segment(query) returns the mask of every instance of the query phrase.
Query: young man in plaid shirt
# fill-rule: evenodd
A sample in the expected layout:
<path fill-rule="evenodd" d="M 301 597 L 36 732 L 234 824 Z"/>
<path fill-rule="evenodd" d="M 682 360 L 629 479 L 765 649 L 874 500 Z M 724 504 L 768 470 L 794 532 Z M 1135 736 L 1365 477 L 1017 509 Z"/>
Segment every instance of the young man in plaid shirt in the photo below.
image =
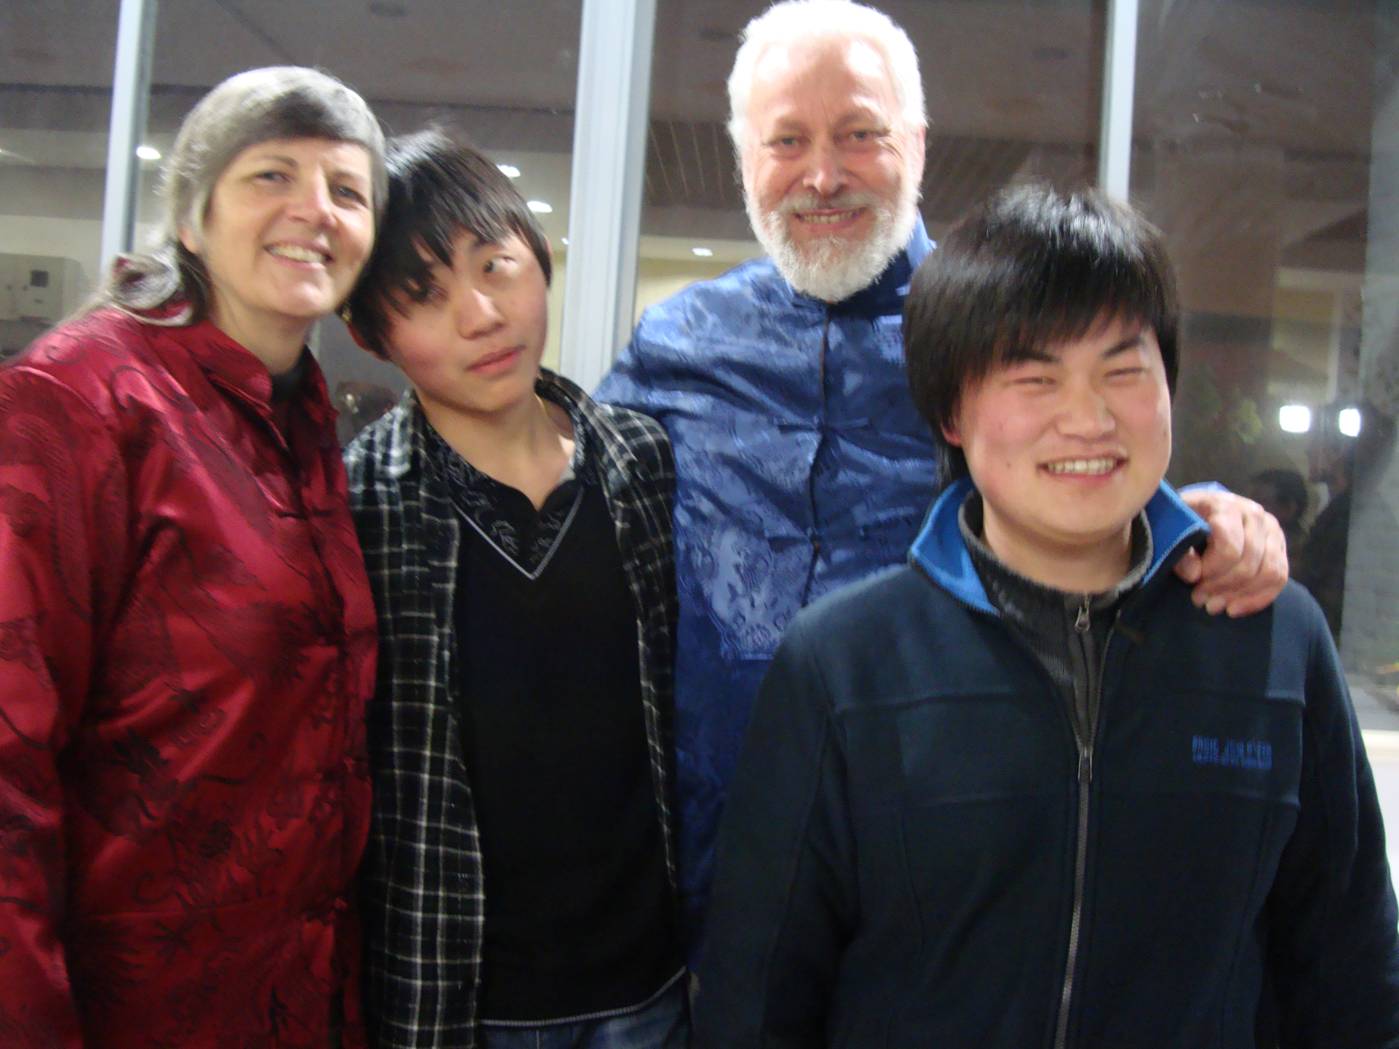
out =
<path fill-rule="evenodd" d="M 541 368 L 551 266 L 547 242 L 524 202 L 490 160 L 435 131 L 391 143 L 389 202 L 378 245 L 347 317 L 359 342 L 402 368 L 413 389 L 346 450 L 351 497 L 378 609 L 381 638 L 379 685 L 367 721 L 376 800 L 364 878 L 368 1016 L 380 1049 L 543 1046 L 666 1049 L 685 1045 L 688 1023 L 677 921 L 672 820 L 671 663 L 675 606 L 670 526 L 673 462 L 664 430 L 648 417 L 595 403 L 574 384 Z"/>

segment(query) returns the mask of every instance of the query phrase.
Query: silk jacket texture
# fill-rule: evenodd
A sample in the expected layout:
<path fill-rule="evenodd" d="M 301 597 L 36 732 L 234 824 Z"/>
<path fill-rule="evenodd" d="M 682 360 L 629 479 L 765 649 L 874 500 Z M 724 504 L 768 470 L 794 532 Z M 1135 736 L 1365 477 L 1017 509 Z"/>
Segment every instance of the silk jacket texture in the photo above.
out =
<path fill-rule="evenodd" d="M 284 438 L 274 423 L 269 372 L 251 353 L 210 324 L 162 328 L 107 309 L 59 327 L 0 372 L 0 1044 L 9 1049 L 168 1049 L 361 1047 L 357 935 L 347 901 L 369 824 L 369 788 L 362 722 L 376 655 L 373 605 L 348 507 L 331 409 L 319 369 L 309 360 Z"/>
<path fill-rule="evenodd" d="M 460 679 L 453 613 L 462 525 L 444 479 L 437 475 L 424 445 L 426 421 L 411 393 L 396 408 L 366 429 L 346 450 L 353 507 L 380 616 L 381 648 L 377 691 L 369 712 L 371 762 L 375 786 L 373 827 L 364 870 L 368 1018 L 376 1049 L 470 1049 L 477 1044 L 477 1008 L 486 902 L 482 859 L 453 683 Z M 666 435 L 653 420 L 591 401 L 576 385 L 545 370 L 536 387 L 545 398 L 581 415 L 587 425 L 588 453 L 596 465 L 636 613 L 640 682 L 651 773 L 668 874 L 674 886 L 672 677 L 675 600 L 670 522 L 673 467 Z"/>
<path fill-rule="evenodd" d="M 1240 619 L 1207 616 L 1169 568 L 1204 526 L 1165 485 L 1146 508 L 1155 555 L 1143 584 L 1122 603 L 1104 649 L 1097 724 L 1080 747 L 1066 696 L 987 598 L 956 521 L 970 486 L 963 480 L 939 499 L 908 563 L 803 612 L 787 635 L 757 704 L 724 829 L 695 1019 L 703 1049 L 778 1047 L 1056 1049 L 1392 1049 L 1399 1046 L 1399 961 L 1395 906 L 1375 788 L 1330 634 L 1316 602 L 1294 583 L 1266 611 Z"/>
<path fill-rule="evenodd" d="M 601 400 L 634 408 L 661 421 L 670 437 L 676 459 L 675 532 L 679 605 L 676 666 L 676 742 L 682 888 L 693 950 L 712 873 L 714 836 L 753 700 L 781 634 L 799 609 L 815 598 L 901 561 L 936 489 L 935 448 L 908 392 L 901 337 L 901 315 L 909 279 L 931 247 L 920 219 L 909 243 L 874 284 L 837 305 L 796 293 L 767 258 L 746 263 L 716 279 L 697 283 L 644 313 L 633 339 L 595 394 Z"/>

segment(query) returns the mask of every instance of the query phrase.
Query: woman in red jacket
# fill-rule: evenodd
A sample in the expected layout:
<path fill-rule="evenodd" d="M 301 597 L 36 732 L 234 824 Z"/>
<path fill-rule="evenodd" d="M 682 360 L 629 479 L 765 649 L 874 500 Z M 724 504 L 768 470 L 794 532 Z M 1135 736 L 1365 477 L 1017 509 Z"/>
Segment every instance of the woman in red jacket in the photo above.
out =
<path fill-rule="evenodd" d="M 241 73 L 216 87 L 185 119 L 165 172 L 166 223 L 156 251 L 120 260 L 98 307 L 48 333 L 0 373 L 0 1045 L 10 1048 L 362 1047 L 357 980 L 359 946 L 346 900 L 368 827 L 368 792 L 361 721 L 374 676 L 375 615 L 346 501 L 345 480 L 323 377 L 304 344 L 311 325 L 344 300 L 369 253 L 384 194 L 381 129 L 361 97 L 312 69 L 274 68 Z"/>

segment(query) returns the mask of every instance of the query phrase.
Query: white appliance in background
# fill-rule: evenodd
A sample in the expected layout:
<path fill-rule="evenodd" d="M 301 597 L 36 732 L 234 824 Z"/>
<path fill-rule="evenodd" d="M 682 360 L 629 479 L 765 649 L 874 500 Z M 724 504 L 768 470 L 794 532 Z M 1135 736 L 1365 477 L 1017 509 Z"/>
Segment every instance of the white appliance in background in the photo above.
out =
<path fill-rule="evenodd" d="M 36 321 L 52 325 L 77 308 L 84 290 L 81 267 L 74 259 L 32 255 L 0 254 L 0 321 Z"/>
<path fill-rule="evenodd" d="M 81 266 L 73 259 L 58 257 L 0 253 L 0 360 L 16 354 L 41 334 L 80 307 L 87 289 Z"/>

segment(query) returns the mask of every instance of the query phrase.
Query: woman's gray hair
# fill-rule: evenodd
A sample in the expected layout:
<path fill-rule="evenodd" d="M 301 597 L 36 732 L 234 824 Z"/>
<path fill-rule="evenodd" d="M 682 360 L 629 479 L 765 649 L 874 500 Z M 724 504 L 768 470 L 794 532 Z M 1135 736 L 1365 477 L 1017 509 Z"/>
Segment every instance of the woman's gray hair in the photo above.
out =
<path fill-rule="evenodd" d="M 234 158 L 251 146 L 273 139 L 313 138 L 358 143 L 368 151 L 371 161 L 373 207 L 376 229 L 387 198 L 383 131 L 367 104 L 356 92 L 329 74 L 305 67 L 285 66 L 250 70 L 229 77 L 204 96 L 184 120 L 162 171 L 163 223 L 150 252 L 119 256 L 94 306 L 109 305 L 145 315 L 179 304 L 174 314 L 145 319 L 172 325 L 196 323 L 209 314 L 209 276 L 202 260 L 181 243 L 181 229 L 189 230 L 200 240 L 213 186 Z"/>

